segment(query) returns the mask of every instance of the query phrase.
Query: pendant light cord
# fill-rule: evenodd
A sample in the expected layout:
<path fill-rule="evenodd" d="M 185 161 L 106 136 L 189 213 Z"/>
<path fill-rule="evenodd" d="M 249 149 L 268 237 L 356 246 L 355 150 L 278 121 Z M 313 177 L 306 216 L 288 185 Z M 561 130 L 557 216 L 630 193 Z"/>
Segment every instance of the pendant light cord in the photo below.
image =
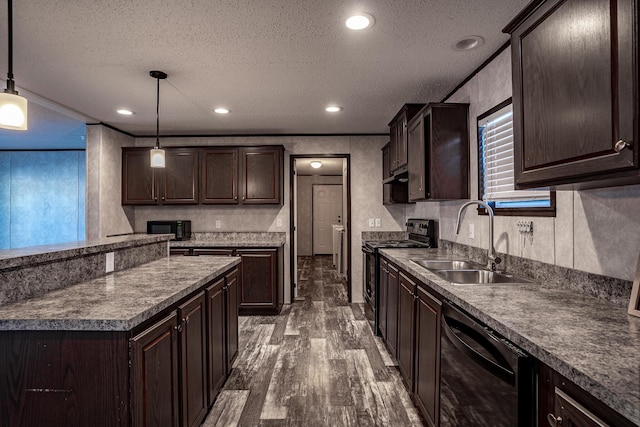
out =
<path fill-rule="evenodd" d="M 13 61 L 13 25 L 12 0 L 8 0 L 8 63 L 7 84 L 7 88 L 5 89 L 5 93 L 18 94 L 15 90 L 15 84 L 13 80 L 13 69 L 12 65 Z"/>
<path fill-rule="evenodd" d="M 155 149 L 160 147 L 159 140 L 159 92 L 160 94 L 159 89 L 160 80 L 161 79 L 157 78 L 157 95 L 156 116 L 156 145 Z"/>

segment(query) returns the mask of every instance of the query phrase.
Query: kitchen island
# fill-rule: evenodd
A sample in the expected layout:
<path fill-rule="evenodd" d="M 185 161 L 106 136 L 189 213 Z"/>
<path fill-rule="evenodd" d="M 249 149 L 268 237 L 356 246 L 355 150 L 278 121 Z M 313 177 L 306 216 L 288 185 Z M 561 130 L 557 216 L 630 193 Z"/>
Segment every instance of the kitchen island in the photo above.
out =
<path fill-rule="evenodd" d="M 182 416 L 184 425 L 200 424 L 228 373 L 237 349 L 237 272 L 240 259 L 236 257 L 166 257 L 27 299 L 0 305 L 0 426 L 28 425 L 49 426 L 103 426 L 177 423 Z"/>
<path fill-rule="evenodd" d="M 585 391 L 635 424 L 640 426 L 640 318 L 629 316 L 625 307 L 568 290 L 545 284 L 455 285 L 410 260 L 415 259 L 461 259 L 450 252 L 440 249 L 382 249 L 382 256 L 416 279 L 419 286 L 448 300 L 488 326 Z"/>

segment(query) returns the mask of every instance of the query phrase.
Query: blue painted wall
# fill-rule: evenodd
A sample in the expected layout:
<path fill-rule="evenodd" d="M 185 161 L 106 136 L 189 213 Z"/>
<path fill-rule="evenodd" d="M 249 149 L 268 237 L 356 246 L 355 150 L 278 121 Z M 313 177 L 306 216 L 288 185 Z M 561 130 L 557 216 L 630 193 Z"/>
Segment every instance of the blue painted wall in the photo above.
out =
<path fill-rule="evenodd" d="M 16 248 L 81 240 L 85 240 L 85 197 L 86 175 L 85 169 L 86 157 L 84 151 L 14 151 L 0 153 L 0 249 Z"/>

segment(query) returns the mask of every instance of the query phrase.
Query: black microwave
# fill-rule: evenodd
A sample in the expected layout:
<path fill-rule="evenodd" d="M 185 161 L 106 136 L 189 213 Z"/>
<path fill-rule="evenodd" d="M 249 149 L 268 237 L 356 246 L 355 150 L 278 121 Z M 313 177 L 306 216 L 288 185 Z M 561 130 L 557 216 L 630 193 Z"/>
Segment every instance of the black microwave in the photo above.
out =
<path fill-rule="evenodd" d="M 147 234 L 174 234 L 175 236 L 174 240 L 189 240 L 191 237 L 191 220 L 186 220 L 182 221 L 178 220 L 173 220 L 169 221 L 147 221 Z"/>

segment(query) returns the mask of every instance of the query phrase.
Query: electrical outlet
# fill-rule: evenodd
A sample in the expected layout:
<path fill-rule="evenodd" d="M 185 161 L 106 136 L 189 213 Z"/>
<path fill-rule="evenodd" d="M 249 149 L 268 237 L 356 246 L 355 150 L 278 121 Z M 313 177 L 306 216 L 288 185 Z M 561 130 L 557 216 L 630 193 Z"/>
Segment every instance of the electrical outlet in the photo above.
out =
<path fill-rule="evenodd" d="M 215 227 L 216 229 L 220 229 L 221 227 L 221 220 L 215 220 Z"/>
<path fill-rule="evenodd" d="M 381 220 L 380 218 L 376 218 L 375 221 L 375 226 L 376 228 L 380 228 L 381 226 Z"/>
<path fill-rule="evenodd" d="M 371 228 L 375 227 L 375 222 L 374 218 L 369 218 L 368 221 L 368 226 Z"/>
<path fill-rule="evenodd" d="M 475 239 L 475 228 L 474 224 L 469 224 L 468 232 L 469 238 L 470 239 Z"/>
<path fill-rule="evenodd" d="M 114 271 L 115 260 L 114 259 L 114 252 L 110 252 L 106 254 L 106 263 L 105 261 L 106 269 L 106 273 L 109 273 Z"/>
<path fill-rule="evenodd" d="M 277 218 L 276 221 L 276 227 L 280 228 L 281 226 L 282 228 L 282 220 L 281 218 Z"/>

